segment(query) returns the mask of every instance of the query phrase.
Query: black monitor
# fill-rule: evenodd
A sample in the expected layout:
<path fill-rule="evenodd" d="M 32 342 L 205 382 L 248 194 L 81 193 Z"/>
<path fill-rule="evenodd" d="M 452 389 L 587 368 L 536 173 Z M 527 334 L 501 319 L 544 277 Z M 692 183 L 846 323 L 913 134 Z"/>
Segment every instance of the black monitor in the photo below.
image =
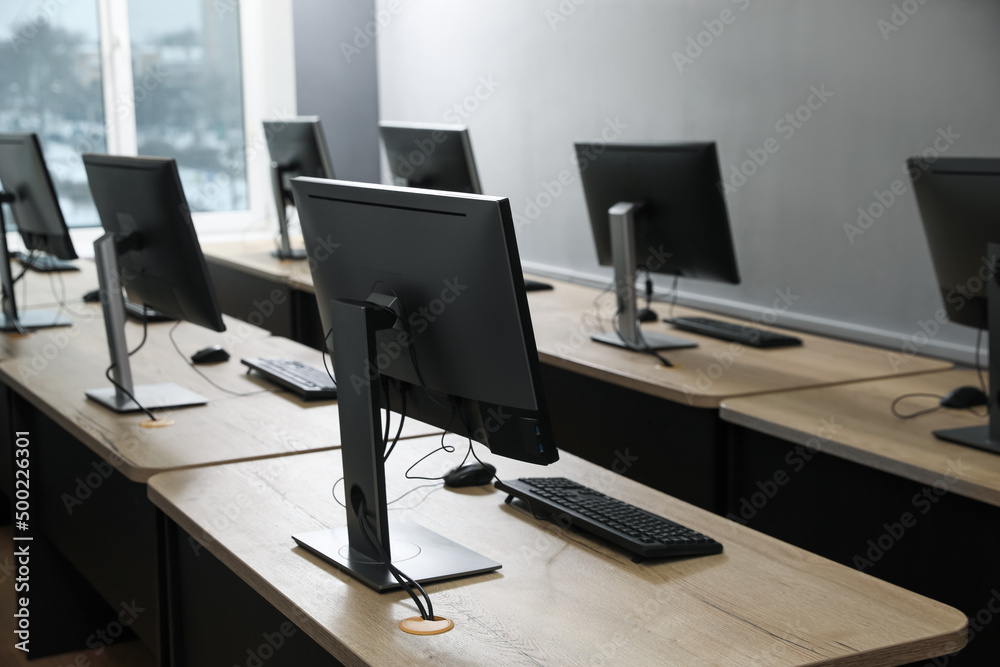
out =
<path fill-rule="evenodd" d="M 473 154 L 469 132 L 465 126 L 380 121 L 379 127 L 394 185 L 459 193 L 483 194 L 482 188 Z M 524 283 L 526 291 L 552 290 L 552 285 L 525 278 Z"/>
<path fill-rule="evenodd" d="M 386 153 L 387 162 L 395 185 L 452 192 L 483 194 L 472 150 L 468 129 L 462 126 L 381 121 L 379 127 Z"/>
<path fill-rule="evenodd" d="M 509 201 L 502 198 L 313 179 L 296 179 L 293 184 L 307 248 L 331 239 L 339 244 L 334 261 L 310 263 L 323 326 L 331 335 L 338 390 L 348 527 L 293 536 L 298 543 L 379 590 L 397 586 L 374 547 L 365 540 L 358 504 L 364 500 L 367 522 L 392 561 L 386 505 L 380 409 L 387 408 L 485 444 L 496 454 L 542 465 L 558 460 L 546 409 L 528 304 L 523 285 Z M 392 524 L 393 548 L 416 544 L 420 553 L 404 563 L 407 574 L 419 581 L 432 581 L 494 570 L 500 565 L 417 526 Z"/>
<path fill-rule="evenodd" d="M 174 159 L 165 158 L 133 157 L 85 154 L 83 159 L 92 195 L 105 233 L 94 244 L 114 379 L 111 387 L 87 391 L 88 397 L 118 412 L 195 405 L 207 403 L 206 398 L 173 384 L 133 386 L 125 340 L 123 287 L 132 302 L 219 332 L 225 328 Z"/>
<path fill-rule="evenodd" d="M 25 268 L 41 268 L 34 260 L 68 260 L 77 258 L 37 136 L 37 134 L 0 134 L 0 182 L 3 188 L 0 198 L 0 204 L 9 204 L 15 224 L 29 252 L 24 258 Z M 0 329 L 7 331 L 66 325 L 71 323 L 56 312 L 35 310 L 18 313 L 13 286 L 15 281 L 10 263 L 5 221 L 0 207 L 0 229 L 3 233 L 0 262 L 0 277 L 4 296 L 3 313 Z M 39 258 L 36 253 L 46 253 Z"/>
<path fill-rule="evenodd" d="M 263 121 L 271 163 L 272 190 L 275 200 L 279 225 L 280 247 L 272 254 L 282 259 L 305 259 L 305 249 L 291 249 L 288 229 L 287 206 L 295 206 L 291 188 L 291 180 L 299 175 L 331 179 L 335 177 L 320 119 L 315 116 Z"/>
<path fill-rule="evenodd" d="M 693 341 L 640 330 L 635 295 L 635 278 L 638 270 L 670 275 L 739 284 L 740 280 L 725 201 L 719 186 L 721 178 L 715 142 L 696 143 L 630 144 L 579 143 L 575 145 L 590 222 L 600 265 L 614 266 L 618 307 L 616 333 L 593 335 L 594 340 L 632 349 L 672 349 L 697 346 Z"/>
<path fill-rule="evenodd" d="M 1000 259 L 1000 158 L 942 158 L 932 161 L 922 158 L 910 158 L 907 164 L 947 316 L 952 322 L 979 329 L 990 329 L 990 344 L 988 396 L 989 425 L 936 431 L 934 435 L 941 439 L 1000 454 L 1000 409 L 997 404 L 1000 387 L 1000 286 L 997 281 L 997 264 Z"/>

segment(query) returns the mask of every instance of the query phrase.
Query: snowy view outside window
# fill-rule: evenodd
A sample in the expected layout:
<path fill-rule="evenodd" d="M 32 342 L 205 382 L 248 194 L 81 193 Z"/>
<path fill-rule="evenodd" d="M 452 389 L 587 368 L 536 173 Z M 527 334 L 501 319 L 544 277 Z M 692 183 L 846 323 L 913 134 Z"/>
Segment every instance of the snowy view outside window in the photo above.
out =
<path fill-rule="evenodd" d="M 239 17 L 234 4 L 227 4 L 221 13 L 211 0 L 176 0 L 166 3 L 149 0 L 130 0 L 128 4 L 134 89 L 134 99 L 116 100 L 114 109 L 105 109 L 101 63 L 101 40 L 97 4 L 95 0 L 0 0 L 0 132 L 37 132 L 68 224 L 75 227 L 99 225 L 80 156 L 86 152 L 107 152 L 107 135 L 119 131 L 121 105 L 133 106 L 139 155 L 174 157 L 177 161 L 192 211 L 228 211 L 248 208 L 244 137 Z"/>

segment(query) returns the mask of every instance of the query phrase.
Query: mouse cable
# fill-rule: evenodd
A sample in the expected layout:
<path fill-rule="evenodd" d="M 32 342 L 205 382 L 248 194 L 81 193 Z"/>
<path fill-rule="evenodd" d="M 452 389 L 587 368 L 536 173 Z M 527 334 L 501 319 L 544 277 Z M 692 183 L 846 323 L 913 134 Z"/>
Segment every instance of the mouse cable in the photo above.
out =
<path fill-rule="evenodd" d="M 377 552 L 389 571 L 399 584 L 413 600 L 417 607 L 422 618 L 426 621 L 434 620 L 433 609 L 431 599 L 419 582 L 404 573 L 392 563 L 381 544 L 375 539 L 374 532 L 368 521 L 365 502 L 362 496 L 359 504 L 358 513 L 363 534 L 368 542 Z M 413 588 L 419 590 L 427 604 L 426 610 Z"/>
<path fill-rule="evenodd" d="M 910 413 L 902 413 L 898 411 L 897 406 L 900 402 L 909 398 L 919 397 L 936 398 L 940 402 L 946 396 L 938 394 L 917 392 L 904 394 L 895 398 L 890 406 L 890 410 L 895 417 L 902 420 L 906 420 L 938 411 L 945 406 L 940 405 Z M 989 410 L 992 400 L 988 392 L 981 362 L 981 350 L 984 331 L 980 328 L 977 332 L 977 338 L 975 350 L 975 365 L 981 390 L 988 400 L 985 412 L 980 412 L 975 409 L 979 406 L 965 408 L 977 417 L 984 418 L 989 416 Z"/>
<path fill-rule="evenodd" d="M 897 409 L 897 405 L 901 402 L 908 399 L 918 397 L 932 398 L 937 399 L 939 403 L 944 397 L 938 394 L 919 392 L 902 394 L 895 398 L 889 407 L 894 417 L 902 420 L 906 420 L 933 413 L 944 408 L 939 404 L 933 407 L 924 409 L 909 413 L 902 413 Z"/>
<path fill-rule="evenodd" d="M 287 390 L 283 388 L 265 389 L 255 391 L 242 393 L 225 388 L 214 381 L 205 374 L 185 355 L 176 342 L 174 337 L 174 333 L 177 327 L 182 324 L 183 320 L 179 320 L 171 326 L 168 332 L 168 337 L 173 347 L 182 360 L 207 382 L 217 389 L 227 394 L 238 397 L 248 397 L 268 393 L 283 393 Z M 146 318 L 144 316 L 144 328 Z M 144 304 L 144 313 L 146 307 Z"/>

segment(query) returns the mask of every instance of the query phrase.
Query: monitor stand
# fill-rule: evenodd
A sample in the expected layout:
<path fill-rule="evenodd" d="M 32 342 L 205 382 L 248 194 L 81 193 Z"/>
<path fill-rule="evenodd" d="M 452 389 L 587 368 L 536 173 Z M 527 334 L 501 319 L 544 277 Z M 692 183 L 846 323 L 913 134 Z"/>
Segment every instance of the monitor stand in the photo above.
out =
<path fill-rule="evenodd" d="M 640 327 L 635 284 L 637 263 L 635 249 L 635 212 L 638 206 L 634 203 L 620 202 L 610 208 L 608 212 L 610 224 L 612 253 L 615 279 L 615 288 L 618 307 L 617 319 L 618 325 L 616 332 L 592 334 L 591 338 L 596 341 L 632 350 L 657 350 L 690 348 L 697 347 L 698 343 L 687 339 L 674 337 L 656 332 L 643 332 Z"/>
<path fill-rule="evenodd" d="M 988 282 L 987 299 L 989 334 L 989 346 L 990 352 L 987 389 L 989 421 L 987 425 L 941 430 L 932 432 L 938 439 L 991 452 L 1000 455 L 1000 387 L 1000 283 L 1000 273 L 996 269 L 1000 260 L 1000 244 L 990 243 L 988 247 L 989 261 L 994 270 Z"/>
<path fill-rule="evenodd" d="M 382 396 L 376 362 L 376 331 L 384 343 L 401 332 L 393 328 L 397 320 L 390 309 L 394 302 L 387 299 L 384 306 L 371 302 L 382 299 L 382 295 L 371 295 L 370 301 L 336 300 L 331 303 L 334 359 L 338 377 L 367 379 L 356 383 L 357 391 L 342 391 L 338 398 L 339 404 L 347 526 L 292 535 L 297 544 L 380 592 L 400 587 L 374 548 L 366 539 L 358 509 L 364 500 L 371 531 L 395 566 L 417 581 L 424 583 L 486 573 L 501 568 L 500 564 L 416 524 L 400 521 L 389 522 L 386 500 L 383 439 L 381 420 Z"/>
<path fill-rule="evenodd" d="M 94 244 L 102 306 L 109 346 L 110 358 L 114 365 L 111 374 L 118 386 L 87 390 L 87 397 L 116 412 L 123 413 L 142 410 L 139 404 L 148 409 L 157 409 L 201 405 L 208 402 L 205 397 L 172 383 L 164 383 L 148 385 L 133 385 L 125 333 L 125 313 L 124 298 L 118 277 L 120 274 L 115 251 L 114 234 L 109 232 L 100 237 Z M 139 405 L 129 397 L 126 391 L 134 396 Z"/>
<path fill-rule="evenodd" d="M 34 329 L 66 326 L 70 326 L 73 322 L 61 316 L 58 312 L 50 310 L 32 310 L 19 313 L 16 305 L 15 288 L 6 233 L 6 225 L 1 205 L 0 207 L 0 286 L 4 294 L 2 312 L 0 316 L 0 331 L 15 332 L 22 332 Z M 14 195 L 4 192 L 0 192 L 0 203 L 12 203 L 16 200 Z"/>
<path fill-rule="evenodd" d="M 280 236 L 280 247 L 270 253 L 277 258 L 287 260 L 298 260 L 307 258 L 306 249 L 300 248 L 292 249 L 290 242 L 285 194 L 283 184 L 283 176 L 288 170 L 287 168 L 272 162 L 271 167 L 272 188 L 275 200 Z"/>

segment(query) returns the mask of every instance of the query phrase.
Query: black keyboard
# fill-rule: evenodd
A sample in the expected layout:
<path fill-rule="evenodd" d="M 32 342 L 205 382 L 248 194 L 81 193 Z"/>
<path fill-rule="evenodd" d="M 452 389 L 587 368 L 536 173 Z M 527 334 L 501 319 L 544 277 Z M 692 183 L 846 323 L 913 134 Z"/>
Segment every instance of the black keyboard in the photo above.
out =
<path fill-rule="evenodd" d="M 680 317 L 663 320 L 678 329 L 721 339 L 740 343 L 752 347 L 767 348 L 802 345 L 802 340 L 798 338 L 741 324 L 700 317 Z"/>
<path fill-rule="evenodd" d="M 33 270 L 40 272 L 56 272 L 79 271 L 79 267 L 69 261 L 63 260 L 51 255 L 41 255 L 37 254 L 33 255 L 20 251 L 15 251 L 10 253 L 11 257 L 23 265 Z"/>
<path fill-rule="evenodd" d="M 723 548 L 720 543 L 698 532 L 564 478 L 523 478 L 516 480 L 495 482 L 495 487 L 508 493 L 507 503 L 516 497 L 526 501 L 537 518 L 551 518 L 560 525 L 571 525 L 614 543 L 642 558 L 653 558 L 707 555 L 721 553 Z"/>
<path fill-rule="evenodd" d="M 289 390 L 306 400 L 316 400 L 335 399 L 337 395 L 336 385 L 325 370 L 321 370 L 305 364 L 296 360 L 279 358 L 246 358 L 240 360 L 244 365 L 260 374 L 266 380 Z"/>
<path fill-rule="evenodd" d="M 124 303 L 126 315 L 133 317 L 141 321 L 144 319 L 149 323 L 156 322 L 177 321 L 177 318 L 153 309 L 148 308 L 125 299 Z"/>

